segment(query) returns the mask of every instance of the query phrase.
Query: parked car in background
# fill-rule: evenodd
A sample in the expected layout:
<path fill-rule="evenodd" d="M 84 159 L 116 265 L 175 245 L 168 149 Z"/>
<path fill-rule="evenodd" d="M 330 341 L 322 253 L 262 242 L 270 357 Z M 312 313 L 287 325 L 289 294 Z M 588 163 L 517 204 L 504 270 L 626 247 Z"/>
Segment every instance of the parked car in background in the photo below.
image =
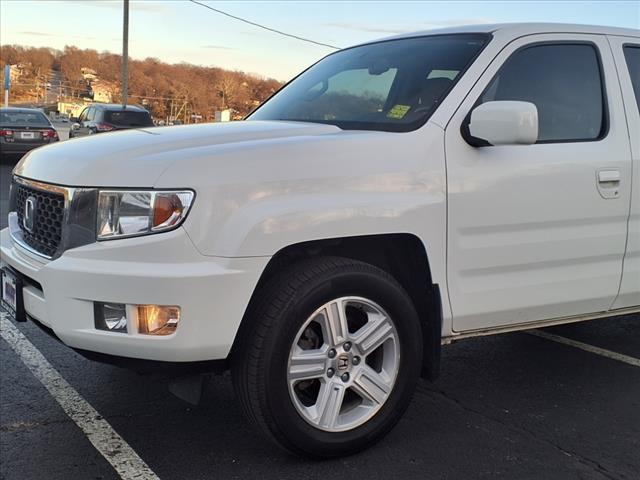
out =
<path fill-rule="evenodd" d="M 150 113 L 142 107 L 127 105 L 125 109 L 121 104 L 94 104 L 85 108 L 77 119 L 72 119 L 73 123 L 69 133 L 70 138 L 85 136 L 98 133 L 136 128 L 150 127 L 154 126 Z"/>
<path fill-rule="evenodd" d="M 5 107 L 0 109 L 0 153 L 3 157 L 16 154 L 23 154 L 35 148 L 55 142 L 59 140 L 57 132 L 45 114 L 41 110 L 28 108 Z"/>
<path fill-rule="evenodd" d="M 406 410 L 420 375 L 434 380 L 440 367 L 441 345 L 461 339 L 640 312 L 640 30 L 549 24 L 479 25 L 408 34 L 334 52 L 304 72 L 243 121 L 130 131 L 38 149 L 14 169 L 8 225 L 0 234 L 0 259 L 5 262 L 3 300 L 17 320 L 31 318 L 51 329 L 62 342 L 90 357 L 134 366 L 142 359 L 165 371 L 174 363 L 188 369 L 230 368 L 238 400 L 250 420 L 275 442 L 296 453 L 316 457 L 342 456 L 365 448 L 389 432 Z M 436 431 L 433 441 L 451 442 L 444 431 Z"/>

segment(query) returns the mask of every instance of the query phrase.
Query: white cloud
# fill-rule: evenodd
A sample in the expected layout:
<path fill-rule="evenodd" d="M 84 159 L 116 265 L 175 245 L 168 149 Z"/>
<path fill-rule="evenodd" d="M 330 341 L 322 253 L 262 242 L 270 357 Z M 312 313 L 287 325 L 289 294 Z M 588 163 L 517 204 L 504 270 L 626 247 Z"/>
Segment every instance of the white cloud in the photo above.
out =
<path fill-rule="evenodd" d="M 58 38 L 61 36 L 57 33 L 44 32 L 26 31 L 19 31 L 17 32 L 13 32 L 18 34 L 27 36 L 46 37 L 54 37 Z M 84 40 L 97 40 L 97 37 L 90 36 L 74 35 L 70 35 L 66 37 L 69 38 Z"/>

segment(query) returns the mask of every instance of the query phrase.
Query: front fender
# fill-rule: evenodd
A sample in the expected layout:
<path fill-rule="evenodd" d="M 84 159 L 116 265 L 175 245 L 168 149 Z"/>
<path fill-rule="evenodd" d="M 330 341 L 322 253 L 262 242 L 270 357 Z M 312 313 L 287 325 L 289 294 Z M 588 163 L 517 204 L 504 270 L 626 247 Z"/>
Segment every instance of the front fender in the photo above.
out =
<path fill-rule="evenodd" d="M 162 176 L 156 186 L 163 188 L 189 187 L 196 189 L 196 200 L 184 226 L 196 247 L 204 255 L 230 257 L 271 256 L 289 245 L 312 240 L 386 233 L 411 233 L 421 239 L 428 250 L 434 282 L 443 281 L 446 231 L 446 185 L 443 132 L 439 126 L 428 123 L 417 131 L 405 133 L 342 131 L 331 134 L 259 141 L 205 151 L 197 149 L 197 156 L 176 161 Z"/>
<path fill-rule="evenodd" d="M 391 193 L 375 192 L 346 192 L 339 193 L 294 193 L 275 196 L 243 205 L 220 226 L 216 237 L 209 237 L 211 244 L 203 238 L 193 237 L 198 248 L 213 247 L 202 253 L 226 256 L 260 256 L 273 255 L 285 247 L 306 241 L 389 233 L 412 233 L 422 238 L 426 232 L 420 230 L 421 223 L 443 222 L 443 196 L 435 192 L 395 192 Z"/>

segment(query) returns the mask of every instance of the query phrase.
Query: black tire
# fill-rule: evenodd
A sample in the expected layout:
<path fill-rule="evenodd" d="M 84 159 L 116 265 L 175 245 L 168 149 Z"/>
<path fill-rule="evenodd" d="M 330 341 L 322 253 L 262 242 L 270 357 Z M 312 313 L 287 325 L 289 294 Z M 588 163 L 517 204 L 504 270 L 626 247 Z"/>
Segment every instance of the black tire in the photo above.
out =
<path fill-rule="evenodd" d="M 280 446 L 298 455 L 321 458 L 349 455 L 368 447 L 379 440 L 393 428 L 409 405 L 419 375 L 422 358 L 421 326 L 415 309 L 408 295 L 395 279 L 384 271 L 367 263 L 339 257 L 320 257 L 303 261 L 284 270 L 269 281 L 252 300 L 232 358 L 232 374 L 235 389 L 247 417 Z M 397 331 L 401 354 L 395 384 L 384 404 L 367 422 L 350 430 L 338 432 L 328 432 L 315 427 L 305 421 L 295 408 L 290 396 L 287 383 L 287 365 L 290 349 L 301 326 L 316 309 L 331 300 L 343 296 L 359 296 L 372 300 L 383 308 L 393 320 Z"/>

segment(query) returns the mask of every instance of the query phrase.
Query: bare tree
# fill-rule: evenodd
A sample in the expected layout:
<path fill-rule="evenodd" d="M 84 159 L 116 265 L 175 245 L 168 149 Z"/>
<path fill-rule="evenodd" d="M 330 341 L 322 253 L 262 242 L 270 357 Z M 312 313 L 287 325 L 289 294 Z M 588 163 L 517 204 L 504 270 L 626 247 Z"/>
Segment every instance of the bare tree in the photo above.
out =
<path fill-rule="evenodd" d="M 215 67 L 205 67 L 188 64 L 167 64 L 153 57 L 142 60 L 130 60 L 129 66 L 130 74 L 129 90 L 131 103 L 144 103 L 156 118 L 164 118 L 179 111 L 182 118 L 187 111 L 202 115 L 205 120 L 212 120 L 215 109 L 232 108 L 238 116 L 244 116 L 279 88 L 281 83 L 276 80 Z M 117 83 L 120 77 L 121 62 L 119 55 L 108 52 L 98 52 L 94 50 L 85 50 L 69 45 L 62 52 L 44 48 L 33 48 L 16 45 L 5 45 L 0 48 L 0 59 L 1 63 L 24 64 L 27 76 L 31 78 L 40 77 L 51 68 L 58 69 L 62 73 L 66 87 L 77 95 L 88 89 L 88 84 L 83 75 L 82 68 L 93 69 L 101 81 Z M 117 92 L 114 92 L 114 101 L 118 101 Z"/>

